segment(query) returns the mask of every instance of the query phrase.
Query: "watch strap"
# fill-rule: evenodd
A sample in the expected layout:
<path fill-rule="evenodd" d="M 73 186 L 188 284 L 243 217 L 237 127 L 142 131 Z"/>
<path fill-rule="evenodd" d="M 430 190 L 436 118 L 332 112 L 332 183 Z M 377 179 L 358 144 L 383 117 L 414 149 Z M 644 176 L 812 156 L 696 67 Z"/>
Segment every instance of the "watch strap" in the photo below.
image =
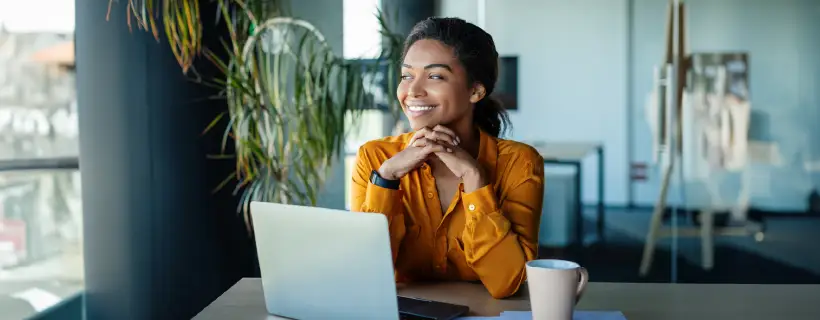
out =
<path fill-rule="evenodd" d="M 372 170 L 370 181 L 371 183 L 380 187 L 391 189 L 398 190 L 400 185 L 400 180 L 393 180 L 385 179 L 379 175 L 377 170 Z"/>

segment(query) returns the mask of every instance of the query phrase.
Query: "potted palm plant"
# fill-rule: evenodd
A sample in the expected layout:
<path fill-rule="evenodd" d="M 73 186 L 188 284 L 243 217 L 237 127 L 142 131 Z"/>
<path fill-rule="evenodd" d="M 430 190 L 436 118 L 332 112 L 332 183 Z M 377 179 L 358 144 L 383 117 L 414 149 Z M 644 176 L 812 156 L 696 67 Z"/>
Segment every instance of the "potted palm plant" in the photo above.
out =
<path fill-rule="evenodd" d="M 366 87 L 374 84 L 366 82 L 368 73 L 386 69 L 387 81 L 381 84 L 388 93 L 395 88 L 401 51 L 401 37 L 389 31 L 385 15 L 379 10 L 378 15 L 385 44 L 375 63 L 365 65 L 336 56 L 320 31 L 309 22 L 288 16 L 287 2 L 279 0 L 217 0 L 218 15 L 228 30 L 222 48 L 204 48 L 202 44 L 202 24 L 198 0 L 128 0 L 125 8 L 129 14 L 128 24 L 150 32 L 159 40 L 161 29 L 183 73 L 207 85 L 217 86 L 221 92 L 219 96 L 227 101 L 227 111 L 215 119 L 205 130 L 210 130 L 222 121 L 227 122 L 227 129 L 222 133 L 223 151 L 231 144 L 235 154 L 215 156 L 221 158 L 229 157 L 235 160 L 236 170 L 215 189 L 221 189 L 233 181 L 237 182 L 234 194 L 241 198 L 236 212 L 243 214 L 246 224 L 250 228 L 249 207 L 250 201 L 261 201 L 315 205 L 331 162 L 344 149 L 345 117 L 352 115 L 355 120 L 359 110 L 370 107 L 374 102 Z M 201 56 L 217 67 L 221 75 L 212 79 L 203 79 L 197 74 L 194 61 Z M 397 104 L 392 100 L 388 109 L 398 110 Z"/>

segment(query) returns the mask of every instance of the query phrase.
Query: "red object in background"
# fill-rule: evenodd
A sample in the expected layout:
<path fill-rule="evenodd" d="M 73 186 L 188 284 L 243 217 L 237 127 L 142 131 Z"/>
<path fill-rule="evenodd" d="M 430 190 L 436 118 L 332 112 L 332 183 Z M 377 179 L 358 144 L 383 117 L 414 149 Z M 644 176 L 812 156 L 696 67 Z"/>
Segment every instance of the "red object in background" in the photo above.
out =
<path fill-rule="evenodd" d="M 20 255 L 24 253 L 26 249 L 26 230 L 24 221 L 11 219 L 0 218 L 0 243 L 7 242 L 12 242 L 13 250 L 16 254 Z"/>

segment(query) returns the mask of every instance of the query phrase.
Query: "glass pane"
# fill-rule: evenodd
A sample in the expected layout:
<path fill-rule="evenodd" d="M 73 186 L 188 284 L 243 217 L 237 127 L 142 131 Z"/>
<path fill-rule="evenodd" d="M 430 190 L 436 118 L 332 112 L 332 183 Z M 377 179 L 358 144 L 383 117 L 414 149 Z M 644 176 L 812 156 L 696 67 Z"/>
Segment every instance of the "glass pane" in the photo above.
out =
<path fill-rule="evenodd" d="M 680 249 L 676 266 L 680 282 L 757 283 L 820 283 L 820 259 L 815 253 L 820 247 L 815 231 L 820 225 L 820 198 L 816 192 L 820 178 L 818 163 L 820 152 L 820 134 L 817 124 L 820 107 L 820 92 L 816 89 L 820 74 L 820 42 L 815 34 L 820 27 L 820 15 L 816 1 L 806 0 L 779 1 L 707 0 L 686 0 L 685 4 L 687 37 L 691 62 L 687 69 L 686 101 L 683 106 L 683 154 L 681 166 L 681 201 L 677 206 L 683 212 L 677 233 Z"/>
<path fill-rule="evenodd" d="M 381 5 L 381 0 L 343 0 L 343 57 L 347 59 L 375 58 L 379 55 L 382 37 L 380 31 L 380 26 L 376 15 Z"/>
<path fill-rule="evenodd" d="M 79 172 L 74 170 L 60 171 L 13 171 L 0 173 L 0 308 L 3 312 L 0 319 L 20 319 L 42 310 L 81 290 L 83 286 L 82 225 L 81 193 Z"/>
<path fill-rule="evenodd" d="M 0 159 L 17 159 L 63 157 L 76 157 L 78 153 L 77 116 L 73 67 L 74 51 L 73 43 L 74 21 L 74 0 L 47 1 L 50 9 L 47 14 L 40 9 L 45 5 L 41 1 L 0 1 Z"/>
<path fill-rule="evenodd" d="M 629 272 L 621 281 L 634 282 L 671 282 L 674 278 L 670 262 L 675 256 L 672 252 L 676 245 L 668 235 L 674 221 L 667 210 L 668 204 L 675 202 L 676 188 L 674 183 L 674 170 L 666 172 L 670 161 L 671 115 L 668 111 L 671 107 L 668 71 L 673 61 L 667 59 L 668 45 L 672 40 L 666 30 L 672 22 L 669 0 L 636 0 L 630 2 L 627 18 L 629 26 L 629 57 L 630 116 L 629 133 L 631 200 L 634 207 L 614 214 L 607 220 L 613 227 L 619 229 L 624 243 L 619 255 L 632 257 L 628 260 L 634 264 L 627 267 Z M 671 180 L 664 190 L 665 179 Z"/>

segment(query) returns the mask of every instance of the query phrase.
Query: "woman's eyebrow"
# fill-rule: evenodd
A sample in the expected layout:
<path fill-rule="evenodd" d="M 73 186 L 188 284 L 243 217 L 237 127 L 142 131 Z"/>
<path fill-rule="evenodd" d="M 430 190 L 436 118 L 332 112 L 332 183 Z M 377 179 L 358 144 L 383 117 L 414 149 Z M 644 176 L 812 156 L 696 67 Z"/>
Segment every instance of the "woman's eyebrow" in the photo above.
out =
<path fill-rule="evenodd" d="M 452 70 L 450 66 L 446 64 L 436 63 L 434 64 L 430 64 L 425 66 L 424 69 L 439 68 L 443 68 L 448 70 L 448 71 L 452 72 Z M 402 66 L 408 68 L 413 69 L 413 67 L 411 65 L 407 64 L 402 64 Z"/>

